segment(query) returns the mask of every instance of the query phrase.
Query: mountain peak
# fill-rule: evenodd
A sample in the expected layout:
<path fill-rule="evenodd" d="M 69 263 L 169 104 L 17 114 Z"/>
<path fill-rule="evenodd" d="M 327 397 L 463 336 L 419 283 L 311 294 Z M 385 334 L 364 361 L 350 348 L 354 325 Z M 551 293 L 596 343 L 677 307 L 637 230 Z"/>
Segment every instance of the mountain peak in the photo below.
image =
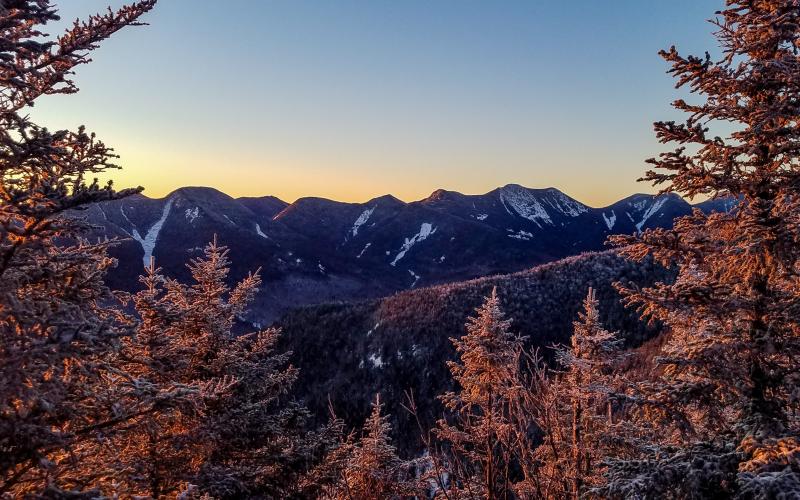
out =
<path fill-rule="evenodd" d="M 454 191 L 449 191 L 441 188 L 436 190 L 432 193 L 425 199 L 421 201 L 426 202 L 435 202 L 456 199 L 465 197 L 464 195 L 458 192 Z"/>
<path fill-rule="evenodd" d="M 187 199 L 200 199 L 204 200 L 215 199 L 223 199 L 227 201 L 233 201 L 233 198 L 226 194 L 212 187 L 198 186 L 188 186 L 179 188 L 173 191 L 166 196 L 165 199 L 170 199 L 180 197 Z"/>
<path fill-rule="evenodd" d="M 279 198 L 275 196 L 269 195 L 264 196 L 246 196 L 235 198 L 239 201 L 256 201 L 254 200 L 269 202 L 280 203 L 288 205 L 288 203 Z"/>
<path fill-rule="evenodd" d="M 261 217 L 267 219 L 271 219 L 288 206 L 288 203 L 274 196 L 265 196 L 261 197 L 240 197 L 235 200 L 240 203 Z"/>
<path fill-rule="evenodd" d="M 532 188 L 515 183 L 510 183 L 498 188 L 504 190 L 523 190 L 533 192 L 541 192 L 545 193 L 550 192 L 554 192 L 563 193 L 558 189 L 554 187 L 538 188 Z"/>
<path fill-rule="evenodd" d="M 530 189 L 526 187 L 519 184 L 514 183 L 510 183 L 500 187 L 499 190 L 503 191 L 524 190 L 529 191 Z"/>
<path fill-rule="evenodd" d="M 381 196 L 371 199 L 365 203 L 369 205 L 378 204 L 400 205 L 404 205 L 406 203 L 390 194 L 386 194 Z"/>
<path fill-rule="evenodd" d="M 588 207 L 554 188 L 532 189 L 515 184 L 509 184 L 497 190 L 500 201 L 507 210 L 511 208 L 516 214 L 535 223 L 540 227 L 544 224 L 551 225 L 555 224 L 551 215 L 576 217 L 588 211 Z"/>

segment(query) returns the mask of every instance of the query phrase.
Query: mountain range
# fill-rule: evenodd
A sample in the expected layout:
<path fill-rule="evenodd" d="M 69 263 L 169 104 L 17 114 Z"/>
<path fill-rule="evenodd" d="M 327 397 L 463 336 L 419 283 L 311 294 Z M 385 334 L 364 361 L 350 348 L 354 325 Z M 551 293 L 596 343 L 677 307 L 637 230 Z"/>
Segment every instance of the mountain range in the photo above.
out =
<path fill-rule="evenodd" d="M 711 200 L 693 206 L 675 194 L 658 195 L 636 194 L 603 208 L 592 208 L 553 188 L 529 189 L 512 183 L 482 195 L 469 195 L 439 189 L 423 200 L 406 203 L 388 194 L 362 203 L 344 203 L 321 198 L 302 198 L 290 204 L 272 196 L 233 198 L 212 188 L 183 187 L 158 200 L 140 195 L 94 205 L 82 214 L 97 228 L 97 236 L 122 239 L 112 252 L 120 263 L 107 279 L 112 287 L 132 291 L 138 289 L 138 276 L 152 257 L 168 276 L 187 279 L 186 261 L 201 255 L 203 247 L 216 236 L 218 242 L 229 247 L 233 280 L 259 268 L 265 283 L 247 320 L 255 324 L 270 324 L 291 308 L 332 301 L 349 301 L 381 297 L 412 288 L 519 271 L 568 256 L 601 249 L 610 234 L 631 233 L 654 227 L 669 227 L 675 218 L 690 213 L 694 206 L 706 212 L 730 209 L 730 199 Z"/>

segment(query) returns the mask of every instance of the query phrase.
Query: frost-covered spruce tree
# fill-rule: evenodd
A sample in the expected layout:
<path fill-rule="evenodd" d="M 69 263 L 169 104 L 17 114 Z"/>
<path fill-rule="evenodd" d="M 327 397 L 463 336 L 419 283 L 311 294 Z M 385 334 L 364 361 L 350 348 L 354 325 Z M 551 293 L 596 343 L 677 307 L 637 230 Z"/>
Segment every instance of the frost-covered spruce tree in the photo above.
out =
<path fill-rule="evenodd" d="M 204 418 L 208 404 L 227 395 L 235 381 L 232 377 L 208 378 L 195 377 L 191 372 L 191 364 L 197 351 L 194 343 L 196 332 L 186 324 L 188 317 L 185 303 L 176 299 L 175 294 L 165 291 L 165 286 L 180 292 L 181 284 L 168 281 L 152 263 L 140 280 L 145 288 L 133 296 L 134 307 L 140 319 L 134 335 L 124 339 L 115 364 L 122 372 L 135 379 L 147 398 L 157 402 L 154 410 L 137 416 L 129 422 L 93 455 L 87 455 L 86 467 L 94 469 L 107 467 L 116 472 L 94 486 L 101 491 L 126 496 L 144 496 L 155 498 L 172 495 L 191 484 L 187 481 L 196 474 L 198 461 L 205 457 L 206 443 L 200 443 L 196 432 Z"/>
<path fill-rule="evenodd" d="M 674 284 L 660 284 L 644 290 L 626 289 L 627 301 L 640 307 L 643 313 L 666 323 L 670 336 L 659 361 L 664 375 L 655 383 L 641 385 L 640 401 L 646 405 L 646 416 L 664 430 L 641 461 L 620 461 L 612 472 L 610 493 L 621 495 L 679 496 L 712 494 L 756 498 L 800 495 L 800 396 L 800 285 L 798 278 L 800 195 L 800 3 L 796 0 L 728 0 L 715 23 L 723 54 L 720 58 L 683 56 L 674 48 L 662 53 L 679 83 L 701 97 L 695 104 L 678 99 L 673 106 L 689 115 L 685 123 L 659 122 L 654 125 L 660 142 L 678 144 L 678 148 L 649 161 L 656 167 L 643 179 L 687 196 L 725 196 L 740 200 L 731 212 L 706 216 L 698 211 L 677 221 L 673 230 L 651 230 L 636 238 L 616 238 L 624 254 L 638 260 L 650 255 L 665 265 L 677 265 L 680 274 Z M 711 127 L 732 131 L 723 137 L 712 135 Z"/>
<path fill-rule="evenodd" d="M 234 335 L 232 331 L 256 293 L 261 281 L 257 274 L 248 276 L 231 289 L 226 283 L 229 272 L 228 250 L 214 242 L 206 247 L 204 257 L 191 260 L 188 266 L 193 282 L 188 284 L 165 278 L 152 268 L 142 280 L 146 287 L 133 298 L 141 321 L 136 336 L 126 341 L 121 356 L 125 369 L 158 386 L 165 402 L 160 412 L 143 415 L 110 449 L 119 459 L 119 469 L 128 471 L 126 486 L 130 493 L 155 497 L 177 494 L 185 484 L 194 484 L 198 491 L 219 498 L 263 497 L 284 498 L 294 493 L 306 471 L 333 443 L 333 435 L 326 429 L 316 432 L 305 432 L 307 411 L 288 396 L 298 371 L 287 365 L 290 353 L 275 353 L 279 330 L 269 329 L 246 335 Z"/>
<path fill-rule="evenodd" d="M 137 19 L 152 8 L 156 0 L 146 0 L 76 23 L 58 38 L 48 39 L 42 27 L 58 18 L 53 2 L 45 0 L 0 0 L 0 495 L 22 496 L 47 490 L 54 496 L 60 488 L 81 489 L 92 480 L 80 468 L 82 443 L 101 437 L 132 413 L 146 410 L 125 401 L 135 400 L 136 386 L 114 377 L 109 384 L 107 358 L 120 336 L 127 334 L 129 322 L 108 306 L 114 299 L 103 283 L 103 274 L 114 262 L 106 256 L 106 244 L 92 244 L 80 239 L 85 226 L 64 214 L 93 202 L 121 198 L 136 190 L 114 191 L 110 183 L 102 186 L 92 177 L 114 166 L 112 151 L 84 129 L 51 131 L 30 121 L 27 110 L 43 95 L 70 94 L 78 91 L 70 77 L 75 67 L 90 61 L 88 55 L 103 40 L 125 26 L 137 24 Z"/>
<path fill-rule="evenodd" d="M 336 500 L 374 500 L 407 498 L 424 496 L 426 484 L 415 476 L 421 464 L 420 460 L 405 461 L 399 458 L 391 441 L 391 428 L 388 415 L 381 414 L 383 406 L 380 400 L 380 395 L 376 395 L 371 414 L 364 424 L 362 436 L 358 442 L 345 445 L 342 449 L 346 451 L 346 457 L 337 482 L 321 497 Z"/>
<path fill-rule="evenodd" d="M 602 483 L 603 460 L 613 449 L 613 443 L 606 438 L 613 425 L 612 397 L 616 384 L 614 371 L 620 357 L 621 342 L 614 333 L 606 331 L 600 322 L 598 304 L 594 291 L 590 289 L 584 303 L 584 309 L 575 323 L 570 346 L 559 346 L 555 352 L 560 368 L 535 396 L 546 403 L 534 406 L 548 411 L 535 411 L 537 425 L 543 433 L 542 443 L 535 452 L 537 460 L 542 464 L 539 472 L 541 485 L 540 492 L 547 498 L 580 498 L 591 488 Z"/>
<path fill-rule="evenodd" d="M 523 339 L 509 331 L 511 321 L 505 318 L 496 289 L 476 311 L 477 315 L 468 319 L 466 335 L 458 339 L 451 339 L 459 356 L 459 361 L 447 363 L 460 390 L 446 393 L 440 398 L 453 418 L 439 420 L 433 433 L 442 441 L 447 454 L 446 460 L 436 468 L 447 471 L 447 482 L 436 477 L 441 493 L 458 498 L 504 498 L 514 494 L 516 483 L 525 481 L 524 473 L 528 470 L 521 464 L 526 448 L 527 429 L 519 420 L 522 395 L 525 386 L 520 370 L 523 353 Z"/>

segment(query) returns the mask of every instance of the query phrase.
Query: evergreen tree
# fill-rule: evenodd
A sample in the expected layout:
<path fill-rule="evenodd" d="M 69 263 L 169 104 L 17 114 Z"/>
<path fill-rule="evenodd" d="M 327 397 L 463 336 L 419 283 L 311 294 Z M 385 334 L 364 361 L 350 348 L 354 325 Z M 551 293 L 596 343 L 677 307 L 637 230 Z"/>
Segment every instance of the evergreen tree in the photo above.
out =
<path fill-rule="evenodd" d="M 121 436 L 114 447 L 120 470 L 126 470 L 130 494 L 174 495 L 189 483 L 216 498 L 251 497 L 285 497 L 295 494 L 306 470 L 333 445 L 335 433 L 327 428 L 314 432 L 305 432 L 307 411 L 287 395 L 298 372 L 287 364 L 290 353 L 274 353 L 280 331 L 271 329 L 244 335 L 234 335 L 232 331 L 261 284 L 258 275 L 250 275 L 232 289 L 226 285 L 229 269 L 227 250 L 213 242 L 205 248 L 205 257 L 192 260 L 188 266 L 194 281 L 190 286 L 165 278 L 152 267 L 142 279 L 146 287 L 133 298 L 141 321 L 135 336 L 127 340 L 120 357 L 124 368 L 157 386 L 162 394 L 174 396 L 177 389 L 190 396 L 180 400 L 166 399 L 159 413 L 144 415 Z"/>
<path fill-rule="evenodd" d="M 41 95 L 70 94 L 79 90 L 70 78 L 74 68 L 90 61 L 88 54 L 103 40 L 125 26 L 138 24 L 137 20 L 154 6 L 156 0 L 144 0 L 73 25 L 64 34 L 50 41 L 41 30 L 46 23 L 59 19 L 51 1 L 43 0 L 0 0 L 0 493 L 13 496 L 41 493 L 56 495 L 62 490 L 83 490 L 95 475 L 106 474 L 106 470 L 87 471 L 80 469 L 85 451 L 132 415 L 150 410 L 152 402 L 141 399 L 137 385 L 108 366 L 108 358 L 122 336 L 130 332 L 131 322 L 110 305 L 115 299 L 103 283 L 103 275 L 114 263 L 106 254 L 107 243 L 93 244 L 81 239 L 87 227 L 68 213 L 95 201 L 118 199 L 138 190 L 114 191 L 110 183 L 102 187 L 92 176 L 115 167 L 113 151 L 84 129 L 52 131 L 31 122 L 26 111 Z"/>
<path fill-rule="evenodd" d="M 443 467 L 436 467 L 447 471 L 447 481 L 437 478 L 446 495 L 461 498 L 511 498 L 516 488 L 527 479 L 526 474 L 530 469 L 524 466 L 528 431 L 524 414 L 518 410 L 523 407 L 525 385 L 520 370 L 523 354 L 523 339 L 509 331 L 511 321 L 504 317 L 495 288 L 477 312 L 477 316 L 468 319 L 466 335 L 458 339 L 451 339 L 460 357 L 459 362 L 448 362 L 452 375 L 460 387 L 459 392 L 448 392 L 440 398 L 453 416 L 453 423 L 441 418 L 434 432 L 450 452 Z"/>
<path fill-rule="evenodd" d="M 675 48 L 662 52 L 678 82 L 705 99 L 696 104 L 677 99 L 673 106 L 689 115 L 686 123 L 658 122 L 654 127 L 661 143 L 677 143 L 680 147 L 648 161 L 656 167 L 643 178 L 687 196 L 727 196 L 740 201 L 731 212 L 705 215 L 698 211 L 677 221 L 673 230 L 651 230 L 638 237 L 616 237 L 625 255 L 640 260 L 648 256 L 679 269 L 678 280 L 642 290 L 625 289 L 626 301 L 669 328 L 669 339 L 659 360 L 663 374 L 655 383 L 640 384 L 636 397 L 650 426 L 662 429 L 638 461 L 622 461 L 615 464 L 607 493 L 623 496 L 643 495 L 656 497 L 727 496 L 766 498 L 800 496 L 800 432 L 798 386 L 800 379 L 800 289 L 798 279 L 800 182 L 800 4 L 795 0 L 728 0 L 715 23 L 723 54 L 721 58 L 681 56 Z M 711 127 L 734 129 L 725 139 L 711 134 Z"/>
<path fill-rule="evenodd" d="M 141 415 L 127 424 L 125 430 L 115 436 L 103 450 L 94 457 L 89 467 L 99 467 L 103 463 L 111 463 L 117 473 L 100 487 L 105 490 L 128 495 L 145 495 L 154 498 L 175 494 L 180 488 L 190 486 L 186 481 L 196 475 L 198 461 L 204 460 L 207 448 L 196 433 L 206 414 L 207 405 L 227 393 L 235 381 L 229 378 L 201 378 L 194 375 L 190 366 L 197 351 L 195 340 L 196 332 L 187 327 L 188 315 L 183 302 L 176 301 L 176 296 L 165 292 L 165 286 L 180 291 L 181 285 L 166 279 L 152 263 L 140 279 L 145 288 L 133 297 L 134 307 L 140 318 L 134 335 L 125 339 L 115 364 L 126 373 L 136 378 L 151 397 L 159 402 L 156 411 Z"/>
<path fill-rule="evenodd" d="M 388 415 L 382 415 L 382 406 L 380 395 L 376 395 L 371 414 L 364 424 L 362 438 L 356 443 L 347 443 L 342 449 L 347 455 L 337 483 L 322 498 L 349 500 L 365 500 L 396 499 L 420 496 L 425 492 L 424 483 L 414 476 L 422 461 L 404 461 L 399 458 L 390 438 L 391 428 Z"/>
<path fill-rule="evenodd" d="M 536 449 L 536 456 L 542 466 L 539 472 L 542 484 L 540 492 L 545 498 L 580 498 L 591 488 L 601 483 L 603 467 L 601 462 L 611 450 L 612 444 L 606 437 L 613 425 L 612 395 L 616 385 L 614 371 L 620 356 L 621 342 L 616 335 L 604 329 L 599 318 L 598 304 L 594 291 L 590 288 L 578 321 L 574 321 L 574 332 L 569 347 L 559 346 L 555 354 L 562 369 L 538 387 L 536 396 L 541 402 L 534 413 L 537 423 L 543 434 L 542 444 Z"/>

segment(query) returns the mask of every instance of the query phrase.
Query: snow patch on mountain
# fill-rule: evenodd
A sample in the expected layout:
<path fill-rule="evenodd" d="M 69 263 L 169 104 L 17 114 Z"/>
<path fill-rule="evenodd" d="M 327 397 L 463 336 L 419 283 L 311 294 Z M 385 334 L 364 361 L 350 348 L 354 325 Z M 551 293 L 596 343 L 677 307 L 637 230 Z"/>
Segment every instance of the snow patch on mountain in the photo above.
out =
<path fill-rule="evenodd" d="M 545 200 L 546 203 L 556 210 L 567 216 L 576 217 L 588 211 L 588 208 L 584 205 L 570 198 L 559 191 L 551 190 Z"/>
<path fill-rule="evenodd" d="M 533 234 L 529 232 L 522 230 L 519 231 L 513 234 L 509 234 L 508 237 L 524 241 L 529 241 L 533 238 Z"/>
<path fill-rule="evenodd" d="M 142 247 L 144 251 L 143 262 L 145 266 L 149 266 L 151 261 L 158 236 L 170 212 L 173 203 L 173 199 L 168 199 L 162 211 L 161 217 L 148 230 L 143 238 L 125 213 L 123 207 L 119 207 L 123 217 L 132 225 L 132 231 L 131 235 Z"/>
<path fill-rule="evenodd" d="M 667 201 L 667 197 L 666 196 L 655 200 L 649 208 L 642 217 L 641 221 L 636 224 L 637 231 L 641 232 L 646 221 L 656 213 Z"/>
<path fill-rule="evenodd" d="M 370 242 L 368 243 L 367 243 L 361 251 L 361 252 L 355 257 L 360 259 L 363 255 L 368 249 L 371 245 L 372 243 Z"/>
<path fill-rule="evenodd" d="M 502 195 L 501 194 L 500 199 L 501 203 L 508 214 L 512 216 L 516 216 L 515 215 L 509 208 L 506 204 L 506 203 Z"/>
<path fill-rule="evenodd" d="M 606 215 L 603 211 L 602 215 L 604 220 L 609 230 L 612 230 L 615 224 L 617 218 L 615 213 L 612 209 L 612 213 L 610 217 L 606 216 Z"/>
<path fill-rule="evenodd" d="M 120 206 L 120 212 L 123 217 L 128 223 L 135 232 L 137 230 L 136 229 L 134 225 L 130 219 L 128 217 L 124 210 L 124 207 Z M 131 234 L 130 232 L 127 234 Z M 132 208 L 134 207 L 129 207 Z"/>
<path fill-rule="evenodd" d="M 423 241 L 436 232 L 436 228 L 429 223 L 422 223 L 419 232 L 410 239 L 406 238 L 404 243 L 401 248 L 401 249 L 390 264 L 391 266 L 395 266 L 397 262 L 403 258 L 406 254 L 415 244 Z"/>
<path fill-rule="evenodd" d="M 414 280 L 410 287 L 410 288 L 414 288 L 419 280 L 420 278 L 421 277 L 414 272 L 415 271 L 408 269 L 409 273 L 414 277 Z"/>
<path fill-rule="evenodd" d="M 261 236 L 262 238 L 269 239 L 269 237 L 263 232 L 258 223 L 256 223 L 255 228 L 257 235 Z"/>
<path fill-rule="evenodd" d="M 369 358 L 368 358 L 373 367 L 378 368 L 382 368 L 384 365 L 384 363 L 381 356 L 376 354 L 370 354 Z"/>
<path fill-rule="evenodd" d="M 507 210 L 509 206 L 520 216 L 535 223 L 541 228 L 541 222 L 552 225 L 553 223 L 548 213 L 536 197 L 528 190 L 519 186 L 507 186 L 501 189 L 500 198 Z"/>
<path fill-rule="evenodd" d="M 368 221 L 377 206 L 372 207 L 367 209 L 357 218 L 352 227 L 351 232 L 352 237 L 358 236 L 357 235 L 360 227 Z"/>
<path fill-rule="evenodd" d="M 366 333 L 366 336 L 370 336 L 376 329 L 380 327 L 380 321 L 376 323 L 375 326 Z"/>
<path fill-rule="evenodd" d="M 723 200 L 721 204 L 723 209 L 726 213 L 731 211 L 738 203 L 738 200 L 735 198 L 729 198 L 724 200 Z"/>
<path fill-rule="evenodd" d="M 199 207 L 193 207 L 195 208 L 187 209 L 185 211 L 185 216 L 189 223 L 193 223 L 196 220 L 199 215 Z"/>
<path fill-rule="evenodd" d="M 486 219 L 488 218 L 488 214 L 479 214 L 474 217 L 478 220 L 481 221 L 487 220 Z"/>

